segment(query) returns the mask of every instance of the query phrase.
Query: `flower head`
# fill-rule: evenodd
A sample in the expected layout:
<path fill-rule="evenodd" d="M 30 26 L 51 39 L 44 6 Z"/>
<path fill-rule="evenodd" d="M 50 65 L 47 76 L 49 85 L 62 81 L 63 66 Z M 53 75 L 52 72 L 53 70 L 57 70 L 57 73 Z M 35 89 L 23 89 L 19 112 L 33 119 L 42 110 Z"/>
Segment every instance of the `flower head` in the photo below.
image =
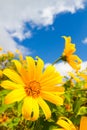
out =
<path fill-rule="evenodd" d="M 64 51 L 62 55 L 62 60 L 67 61 L 73 69 L 77 70 L 78 71 L 80 69 L 82 60 L 76 55 L 72 54 L 76 51 L 75 44 L 72 44 L 71 41 L 71 37 L 69 37 L 63 36 L 63 37 L 65 40 L 65 47 Z"/>
<path fill-rule="evenodd" d="M 17 60 L 13 60 L 17 69 L 17 73 L 15 70 L 10 69 L 6 69 L 2 72 L 10 79 L 2 82 L 1 85 L 3 88 L 12 90 L 5 98 L 5 103 L 8 104 L 18 101 L 19 101 L 23 100 L 24 102 L 22 108 L 22 113 L 26 120 L 37 120 L 39 116 L 39 106 L 40 106 L 44 113 L 46 117 L 46 119 L 50 118 L 51 114 L 50 108 L 49 107 L 45 101 L 46 100 L 57 105 L 62 105 L 63 103 L 63 99 L 60 95 L 64 93 L 64 88 L 57 85 L 60 84 L 62 82 L 62 78 L 59 73 L 55 70 L 54 66 L 50 65 L 44 70 L 44 61 L 37 57 L 37 60 L 35 60 L 31 57 L 27 56 L 26 59 L 26 67 Z"/>

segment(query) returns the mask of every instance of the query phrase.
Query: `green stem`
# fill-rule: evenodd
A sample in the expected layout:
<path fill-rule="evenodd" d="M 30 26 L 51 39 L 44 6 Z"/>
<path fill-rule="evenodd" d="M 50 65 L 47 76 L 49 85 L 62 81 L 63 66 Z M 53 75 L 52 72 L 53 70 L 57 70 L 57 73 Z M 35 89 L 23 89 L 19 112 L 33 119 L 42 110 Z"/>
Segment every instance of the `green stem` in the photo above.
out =
<path fill-rule="evenodd" d="M 53 65 L 60 61 L 61 59 L 62 61 L 62 57 L 60 56 L 59 58 L 55 60 L 52 64 Z"/>

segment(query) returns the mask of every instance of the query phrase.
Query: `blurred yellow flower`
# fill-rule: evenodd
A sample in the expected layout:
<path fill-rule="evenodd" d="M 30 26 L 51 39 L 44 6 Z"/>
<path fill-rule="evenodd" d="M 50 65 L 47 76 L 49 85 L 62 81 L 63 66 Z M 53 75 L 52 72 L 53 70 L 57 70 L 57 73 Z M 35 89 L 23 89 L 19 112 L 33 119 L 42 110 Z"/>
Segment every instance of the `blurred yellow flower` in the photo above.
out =
<path fill-rule="evenodd" d="M 84 80 L 84 84 L 83 88 L 87 89 L 87 73 L 79 73 L 78 76 L 80 76 L 81 79 Z"/>
<path fill-rule="evenodd" d="M 83 116 L 81 117 L 80 126 L 80 130 L 87 130 L 87 116 Z"/>
<path fill-rule="evenodd" d="M 80 78 L 75 74 L 77 73 L 69 72 L 68 71 L 68 75 L 77 82 L 80 82 Z"/>
<path fill-rule="evenodd" d="M 14 54 L 10 51 L 8 51 L 7 54 L 9 58 L 13 58 L 14 56 Z"/>
<path fill-rule="evenodd" d="M 16 49 L 16 52 L 19 56 L 20 61 L 23 61 L 23 56 L 21 52 L 19 51 L 21 50 Z"/>
<path fill-rule="evenodd" d="M 77 71 L 80 69 L 82 60 L 76 55 L 72 54 L 76 51 L 75 44 L 72 44 L 71 41 L 71 37 L 62 36 L 65 40 L 65 47 L 64 51 L 62 55 L 62 60 L 67 61 L 71 67 Z"/>
<path fill-rule="evenodd" d="M 62 127 L 63 128 L 52 129 L 55 130 L 76 130 L 75 126 L 74 125 L 68 118 L 64 117 L 60 117 L 57 122 L 58 125 Z"/>
<path fill-rule="evenodd" d="M 1 116 L 0 114 L 0 123 L 6 123 L 9 119 L 7 115 L 5 114 Z"/>
<path fill-rule="evenodd" d="M 0 51 L 2 51 L 4 49 L 0 47 Z"/>
<path fill-rule="evenodd" d="M 0 79 L 3 75 L 3 73 L 1 69 L 0 72 Z"/>
<path fill-rule="evenodd" d="M 16 101 L 21 101 L 23 98 L 24 102 L 22 108 L 22 113 L 25 118 L 25 119 L 35 121 L 33 120 L 37 120 L 39 116 L 39 105 L 43 111 L 47 120 L 49 117 L 50 119 L 51 113 L 50 109 L 45 100 L 57 105 L 63 105 L 63 100 L 64 100 L 61 96 L 64 92 L 64 88 L 60 86 L 57 85 L 62 82 L 62 78 L 58 72 L 56 71 L 54 66 L 50 65 L 44 70 L 44 64 L 43 60 L 38 57 L 37 56 L 37 60 L 34 60 L 32 57 L 28 56 L 26 58 L 26 62 L 27 64 L 25 69 L 24 66 L 22 63 L 17 60 L 13 60 L 13 62 L 14 62 L 18 72 L 15 71 L 10 69 L 6 69 L 2 72 L 11 80 L 6 80 L 1 83 L 1 85 L 3 88 L 12 90 L 5 98 L 5 103 L 8 104 L 12 103 Z"/>

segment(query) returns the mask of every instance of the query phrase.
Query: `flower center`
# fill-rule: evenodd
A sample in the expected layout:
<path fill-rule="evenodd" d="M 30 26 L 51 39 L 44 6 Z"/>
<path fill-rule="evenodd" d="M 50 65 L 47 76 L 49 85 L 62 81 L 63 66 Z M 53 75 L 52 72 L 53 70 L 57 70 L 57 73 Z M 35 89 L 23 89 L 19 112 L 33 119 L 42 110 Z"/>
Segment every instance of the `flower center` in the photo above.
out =
<path fill-rule="evenodd" d="M 33 81 L 29 82 L 29 84 L 25 86 L 25 90 L 28 96 L 30 96 L 34 97 L 34 98 L 39 96 L 40 92 L 40 87 L 41 89 L 40 84 L 40 83 L 36 81 Z"/>

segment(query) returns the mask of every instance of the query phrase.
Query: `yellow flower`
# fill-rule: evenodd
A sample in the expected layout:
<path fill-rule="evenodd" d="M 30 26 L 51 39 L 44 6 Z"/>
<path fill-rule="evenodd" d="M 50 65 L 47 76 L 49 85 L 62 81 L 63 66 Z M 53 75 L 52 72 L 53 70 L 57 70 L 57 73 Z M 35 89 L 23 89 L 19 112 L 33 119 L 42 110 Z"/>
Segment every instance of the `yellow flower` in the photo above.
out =
<path fill-rule="evenodd" d="M 0 79 L 3 75 L 3 73 L 1 69 L 0 72 Z"/>
<path fill-rule="evenodd" d="M 81 117 L 80 126 L 80 130 L 87 130 L 87 116 L 83 116 Z"/>
<path fill-rule="evenodd" d="M 71 67 L 77 71 L 80 69 L 82 60 L 76 55 L 72 54 L 76 51 L 75 44 L 72 44 L 71 41 L 71 37 L 69 37 L 63 36 L 63 37 L 65 40 L 65 47 L 64 51 L 62 55 L 62 59 L 65 61 L 67 61 Z"/>
<path fill-rule="evenodd" d="M 1 116 L 0 117 L 0 123 L 6 123 L 9 119 L 7 115 L 5 114 Z"/>
<path fill-rule="evenodd" d="M 24 65 L 17 60 L 12 61 L 15 63 L 18 73 L 15 71 L 10 69 L 6 69 L 2 72 L 11 80 L 6 80 L 1 83 L 1 85 L 3 88 L 12 90 L 5 98 L 5 103 L 8 104 L 12 103 L 16 101 L 20 101 L 23 100 L 24 102 L 22 108 L 22 113 L 25 118 L 25 119 L 35 121 L 33 120 L 37 120 L 39 116 L 39 105 L 43 111 L 47 120 L 49 117 L 50 119 L 51 113 L 50 109 L 45 100 L 46 100 L 57 105 L 62 105 L 63 103 L 63 99 L 60 95 L 64 93 L 64 88 L 57 85 L 60 84 L 62 82 L 62 78 L 59 73 L 55 70 L 54 66 L 50 65 L 44 70 L 44 61 L 37 57 L 37 60 L 35 60 L 31 57 L 27 56 L 26 58 L 26 62 L 27 64 L 25 69 L 24 66 Z"/>
<path fill-rule="evenodd" d="M 87 89 L 87 73 L 80 73 L 77 75 L 81 77 L 79 78 L 82 78 L 85 82 L 83 88 L 86 89 Z"/>
<path fill-rule="evenodd" d="M 58 121 L 57 122 L 58 125 L 62 127 L 63 128 L 52 129 L 55 130 L 76 130 L 75 126 L 73 124 L 68 118 L 64 117 L 60 117 Z"/>
<path fill-rule="evenodd" d="M 0 51 L 2 51 L 4 49 L 0 47 Z"/>
<path fill-rule="evenodd" d="M 14 56 L 14 54 L 10 51 L 8 51 L 7 54 L 9 58 L 13 58 Z"/>
<path fill-rule="evenodd" d="M 78 78 L 76 74 L 77 73 L 68 72 L 69 76 L 72 76 L 70 77 L 76 81 L 76 82 L 80 82 L 79 76 Z"/>
<path fill-rule="evenodd" d="M 23 56 L 21 52 L 19 52 L 21 51 L 17 49 L 16 52 L 19 56 L 20 61 L 23 61 Z"/>

